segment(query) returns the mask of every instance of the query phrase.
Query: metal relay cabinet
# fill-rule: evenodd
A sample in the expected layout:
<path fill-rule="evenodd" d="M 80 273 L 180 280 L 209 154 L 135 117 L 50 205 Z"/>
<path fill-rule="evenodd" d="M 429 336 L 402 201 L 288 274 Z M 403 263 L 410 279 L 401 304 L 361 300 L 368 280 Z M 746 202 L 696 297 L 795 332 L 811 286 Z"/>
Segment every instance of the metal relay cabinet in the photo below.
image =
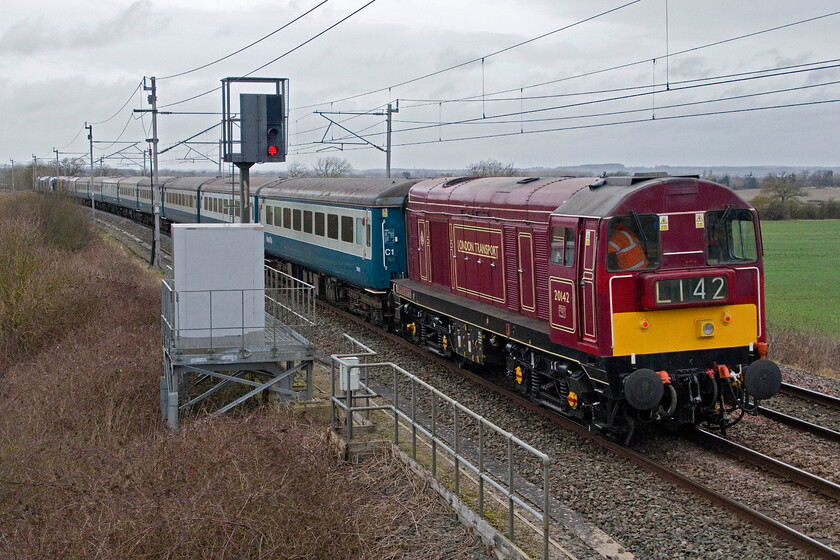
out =
<path fill-rule="evenodd" d="M 177 293 L 174 326 L 182 348 L 206 348 L 259 346 L 263 344 L 265 331 L 263 228 L 261 224 L 172 224 L 174 286 Z"/>

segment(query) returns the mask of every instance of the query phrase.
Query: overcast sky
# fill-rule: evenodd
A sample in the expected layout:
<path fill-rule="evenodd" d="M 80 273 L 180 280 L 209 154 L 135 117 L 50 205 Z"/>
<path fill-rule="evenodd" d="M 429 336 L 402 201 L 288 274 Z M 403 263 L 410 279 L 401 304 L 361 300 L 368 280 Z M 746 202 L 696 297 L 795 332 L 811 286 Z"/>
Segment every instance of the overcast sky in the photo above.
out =
<path fill-rule="evenodd" d="M 489 157 L 520 167 L 590 164 L 737 166 L 762 165 L 840 166 L 840 18 L 838 1 L 743 0 L 737 1 L 657 0 L 376 0 L 343 23 L 254 75 L 290 78 L 290 153 L 288 160 L 311 165 L 326 154 L 346 158 L 356 169 L 383 168 L 385 154 L 369 146 L 362 148 L 337 127 L 326 131 L 326 139 L 346 144 L 322 144 L 327 121 L 313 111 L 373 112 L 395 103 L 392 166 L 399 168 L 459 168 Z M 221 63 L 179 77 L 160 79 L 212 62 L 268 34 L 319 4 L 323 0 L 191 1 L 66 0 L 62 2 L 5 2 L 0 23 L 0 162 L 45 158 L 88 153 L 84 122 L 94 123 L 94 138 L 101 141 L 140 142 L 134 149 L 122 143 L 94 145 L 96 160 L 124 148 L 135 160 L 150 135 L 150 118 L 131 111 L 150 107 L 137 87 L 144 77 L 157 76 L 160 110 L 219 113 L 222 95 L 217 91 L 188 102 L 166 106 L 220 86 L 220 78 L 246 74 L 303 43 L 366 4 L 370 0 L 330 0 L 284 30 Z M 220 121 L 218 115 L 160 115 L 159 144 L 164 149 Z M 173 148 L 161 157 L 162 169 L 215 169 L 218 151 L 211 143 Z M 385 143 L 383 117 L 337 115 L 345 127 L 382 147 Z M 220 135 L 218 126 L 195 141 L 215 143 Z M 403 85 L 407 81 L 477 59 L 472 63 Z M 286 163 L 258 166 L 258 171 L 284 170 Z M 556 30 L 560 31 L 503 52 L 497 52 Z M 112 156 L 110 166 L 127 166 L 131 163 Z"/>

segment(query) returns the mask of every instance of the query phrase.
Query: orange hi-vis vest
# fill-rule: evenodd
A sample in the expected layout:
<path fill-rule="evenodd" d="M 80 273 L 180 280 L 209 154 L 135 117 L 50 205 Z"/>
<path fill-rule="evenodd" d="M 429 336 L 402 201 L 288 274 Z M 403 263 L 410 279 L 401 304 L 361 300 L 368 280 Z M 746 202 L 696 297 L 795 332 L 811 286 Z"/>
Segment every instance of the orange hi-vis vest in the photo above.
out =
<path fill-rule="evenodd" d="M 622 270 L 636 270 L 646 268 L 649 264 L 644 251 L 636 235 L 625 226 L 620 223 L 613 232 L 608 243 L 608 254 L 616 254 L 617 266 Z"/>

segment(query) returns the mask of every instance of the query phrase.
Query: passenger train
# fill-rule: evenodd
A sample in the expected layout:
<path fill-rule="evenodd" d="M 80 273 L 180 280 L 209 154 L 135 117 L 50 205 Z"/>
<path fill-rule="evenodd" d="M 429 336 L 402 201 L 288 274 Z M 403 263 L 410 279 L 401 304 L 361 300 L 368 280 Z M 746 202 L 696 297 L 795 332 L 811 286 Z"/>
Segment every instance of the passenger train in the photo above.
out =
<path fill-rule="evenodd" d="M 280 260 L 287 271 L 317 287 L 318 295 L 343 306 L 435 353 L 477 370 L 503 372 L 523 394 L 553 411 L 572 418 L 613 439 L 627 442 L 639 424 L 656 423 L 671 428 L 702 423 L 724 430 L 780 390 L 780 368 L 767 358 L 763 261 L 757 212 L 727 187 L 695 177 L 643 176 L 587 178 L 465 177 L 418 180 L 370 179 L 252 178 L 251 197 L 243 211 L 231 179 L 201 177 L 159 178 L 163 220 L 174 222 L 234 222 L 244 210 L 264 226 L 266 253 Z M 149 220 L 152 210 L 149 178 L 112 178 L 46 177 L 39 179 L 39 190 L 60 191 L 134 219 Z"/>

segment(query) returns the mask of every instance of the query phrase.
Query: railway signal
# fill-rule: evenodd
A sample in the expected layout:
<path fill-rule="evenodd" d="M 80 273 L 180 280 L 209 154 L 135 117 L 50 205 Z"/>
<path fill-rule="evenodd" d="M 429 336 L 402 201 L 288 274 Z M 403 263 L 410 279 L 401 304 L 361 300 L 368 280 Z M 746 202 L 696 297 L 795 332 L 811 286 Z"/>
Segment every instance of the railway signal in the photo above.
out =
<path fill-rule="evenodd" d="M 285 162 L 287 149 L 288 78 L 280 78 L 232 77 L 223 79 L 222 96 L 223 117 L 222 136 L 223 160 L 235 164 L 240 172 L 240 200 L 250 201 L 250 167 L 257 163 L 278 162 Z M 231 84 L 268 83 L 274 86 L 275 94 L 240 93 L 239 114 L 237 119 L 231 107 Z M 251 218 L 250 203 L 244 202 L 240 220 L 247 224 Z M 238 123 L 238 138 L 236 138 L 234 123 Z"/>

